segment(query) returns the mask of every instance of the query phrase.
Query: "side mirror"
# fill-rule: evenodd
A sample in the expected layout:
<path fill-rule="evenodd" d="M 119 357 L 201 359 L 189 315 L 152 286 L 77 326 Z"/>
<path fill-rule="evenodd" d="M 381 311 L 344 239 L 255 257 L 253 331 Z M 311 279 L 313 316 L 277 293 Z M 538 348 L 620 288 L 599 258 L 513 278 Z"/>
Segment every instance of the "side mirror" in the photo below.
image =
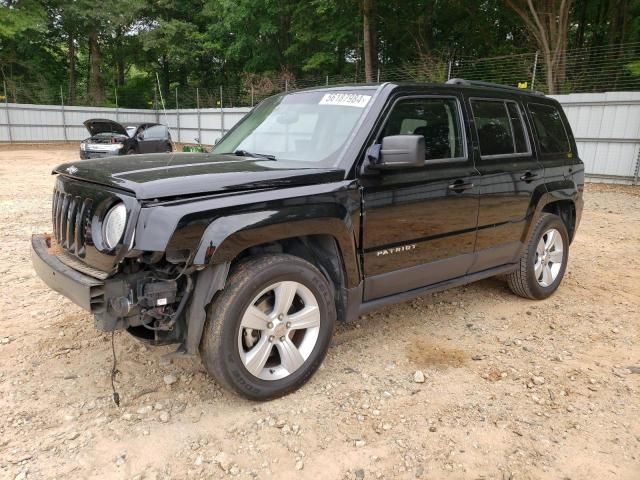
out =
<path fill-rule="evenodd" d="M 425 140 L 423 135 L 395 135 L 384 137 L 380 145 L 373 145 L 367 152 L 369 163 L 368 167 L 372 169 L 383 170 L 419 167 L 424 166 L 425 160 Z"/>
<path fill-rule="evenodd" d="M 138 133 L 137 139 L 140 140 L 144 140 L 144 135 L 145 134 L 141 133 L 139 135 Z"/>

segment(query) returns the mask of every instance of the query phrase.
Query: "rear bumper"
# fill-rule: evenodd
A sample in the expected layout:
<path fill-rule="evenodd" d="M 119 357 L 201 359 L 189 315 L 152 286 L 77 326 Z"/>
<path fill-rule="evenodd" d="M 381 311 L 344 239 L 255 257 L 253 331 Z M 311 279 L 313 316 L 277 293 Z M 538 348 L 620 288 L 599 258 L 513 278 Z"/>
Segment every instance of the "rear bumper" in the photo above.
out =
<path fill-rule="evenodd" d="M 54 255 L 49 252 L 51 236 L 44 234 L 32 235 L 31 244 L 31 256 L 34 269 L 40 278 L 52 289 L 65 296 L 84 309 L 94 313 L 99 313 L 103 311 L 105 306 L 104 295 L 104 282 L 79 272 L 65 265 Z"/>

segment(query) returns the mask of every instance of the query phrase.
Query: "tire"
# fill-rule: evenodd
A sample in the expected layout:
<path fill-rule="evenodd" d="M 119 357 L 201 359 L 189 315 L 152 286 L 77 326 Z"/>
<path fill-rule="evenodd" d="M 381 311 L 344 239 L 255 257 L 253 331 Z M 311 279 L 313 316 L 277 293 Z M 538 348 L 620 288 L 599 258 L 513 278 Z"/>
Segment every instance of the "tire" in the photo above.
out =
<path fill-rule="evenodd" d="M 136 154 L 136 150 L 132 148 L 128 150 L 126 154 L 129 155 L 131 155 Z"/>
<path fill-rule="evenodd" d="M 287 394 L 301 387 L 315 372 L 325 357 L 335 328 L 336 312 L 332 286 L 316 267 L 301 258 L 286 254 L 268 254 L 243 261 L 233 268 L 226 285 L 210 305 L 200 346 L 200 354 L 206 370 L 222 386 L 252 400 L 267 400 Z M 303 329 L 301 321 L 311 326 Z M 285 315 L 277 313 L 286 310 Z M 266 363 L 259 361 L 266 357 Z"/>
<path fill-rule="evenodd" d="M 558 216 L 548 213 L 543 213 L 533 230 L 528 243 L 519 261 L 518 268 L 507 276 L 508 285 L 512 292 L 521 297 L 540 300 L 548 297 L 556 291 L 562 280 L 567 266 L 569 250 L 569 238 L 565 224 Z M 557 249 L 559 244 L 561 250 Z"/>

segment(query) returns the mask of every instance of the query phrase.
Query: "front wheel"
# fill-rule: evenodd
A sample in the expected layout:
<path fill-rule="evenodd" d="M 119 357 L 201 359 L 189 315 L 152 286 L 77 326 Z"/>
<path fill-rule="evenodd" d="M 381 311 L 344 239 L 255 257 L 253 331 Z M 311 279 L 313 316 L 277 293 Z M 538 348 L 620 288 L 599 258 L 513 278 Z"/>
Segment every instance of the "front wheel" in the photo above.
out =
<path fill-rule="evenodd" d="M 284 254 L 259 256 L 240 263 L 232 271 L 225 287 L 210 306 L 200 349 L 205 368 L 221 385 L 251 399 L 264 400 L 284 395 L 302 386 L 319 367 L 325 356 L 335 327 L 336 313 L 332 290 L 328 281 L 316 267 L 301 258 Z"/>
<path fill-rule="evenodd" d="M 535 299 L 544 299 L 554 293 L 562 281 L 567 265 L 569 249 L 569 239 L 565 224 L 558 216 L 544 212 L 534 229 L 516 270 L 507 276 L 508 284 L 513 293 L 526 298 Z"/>

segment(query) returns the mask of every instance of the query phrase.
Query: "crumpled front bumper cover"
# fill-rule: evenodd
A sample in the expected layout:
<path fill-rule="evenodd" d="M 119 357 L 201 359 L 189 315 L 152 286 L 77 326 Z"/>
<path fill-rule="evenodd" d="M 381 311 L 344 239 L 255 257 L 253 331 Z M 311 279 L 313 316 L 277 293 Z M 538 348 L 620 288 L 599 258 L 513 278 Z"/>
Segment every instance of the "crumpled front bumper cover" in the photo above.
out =
<path fill-rule="evenodd" d="M 105 311 L 104 282 L 79 272 L 67 266 L 58 259 L 55 254 L 50 253 L 51 243 L 51 236 L 46 234 L 33 234 L 31 241 L 31 256 L 34 269 L 38 275 L 50 288 L 63 295 L 84 309 L 94 313 L 99 313 Z"/>

